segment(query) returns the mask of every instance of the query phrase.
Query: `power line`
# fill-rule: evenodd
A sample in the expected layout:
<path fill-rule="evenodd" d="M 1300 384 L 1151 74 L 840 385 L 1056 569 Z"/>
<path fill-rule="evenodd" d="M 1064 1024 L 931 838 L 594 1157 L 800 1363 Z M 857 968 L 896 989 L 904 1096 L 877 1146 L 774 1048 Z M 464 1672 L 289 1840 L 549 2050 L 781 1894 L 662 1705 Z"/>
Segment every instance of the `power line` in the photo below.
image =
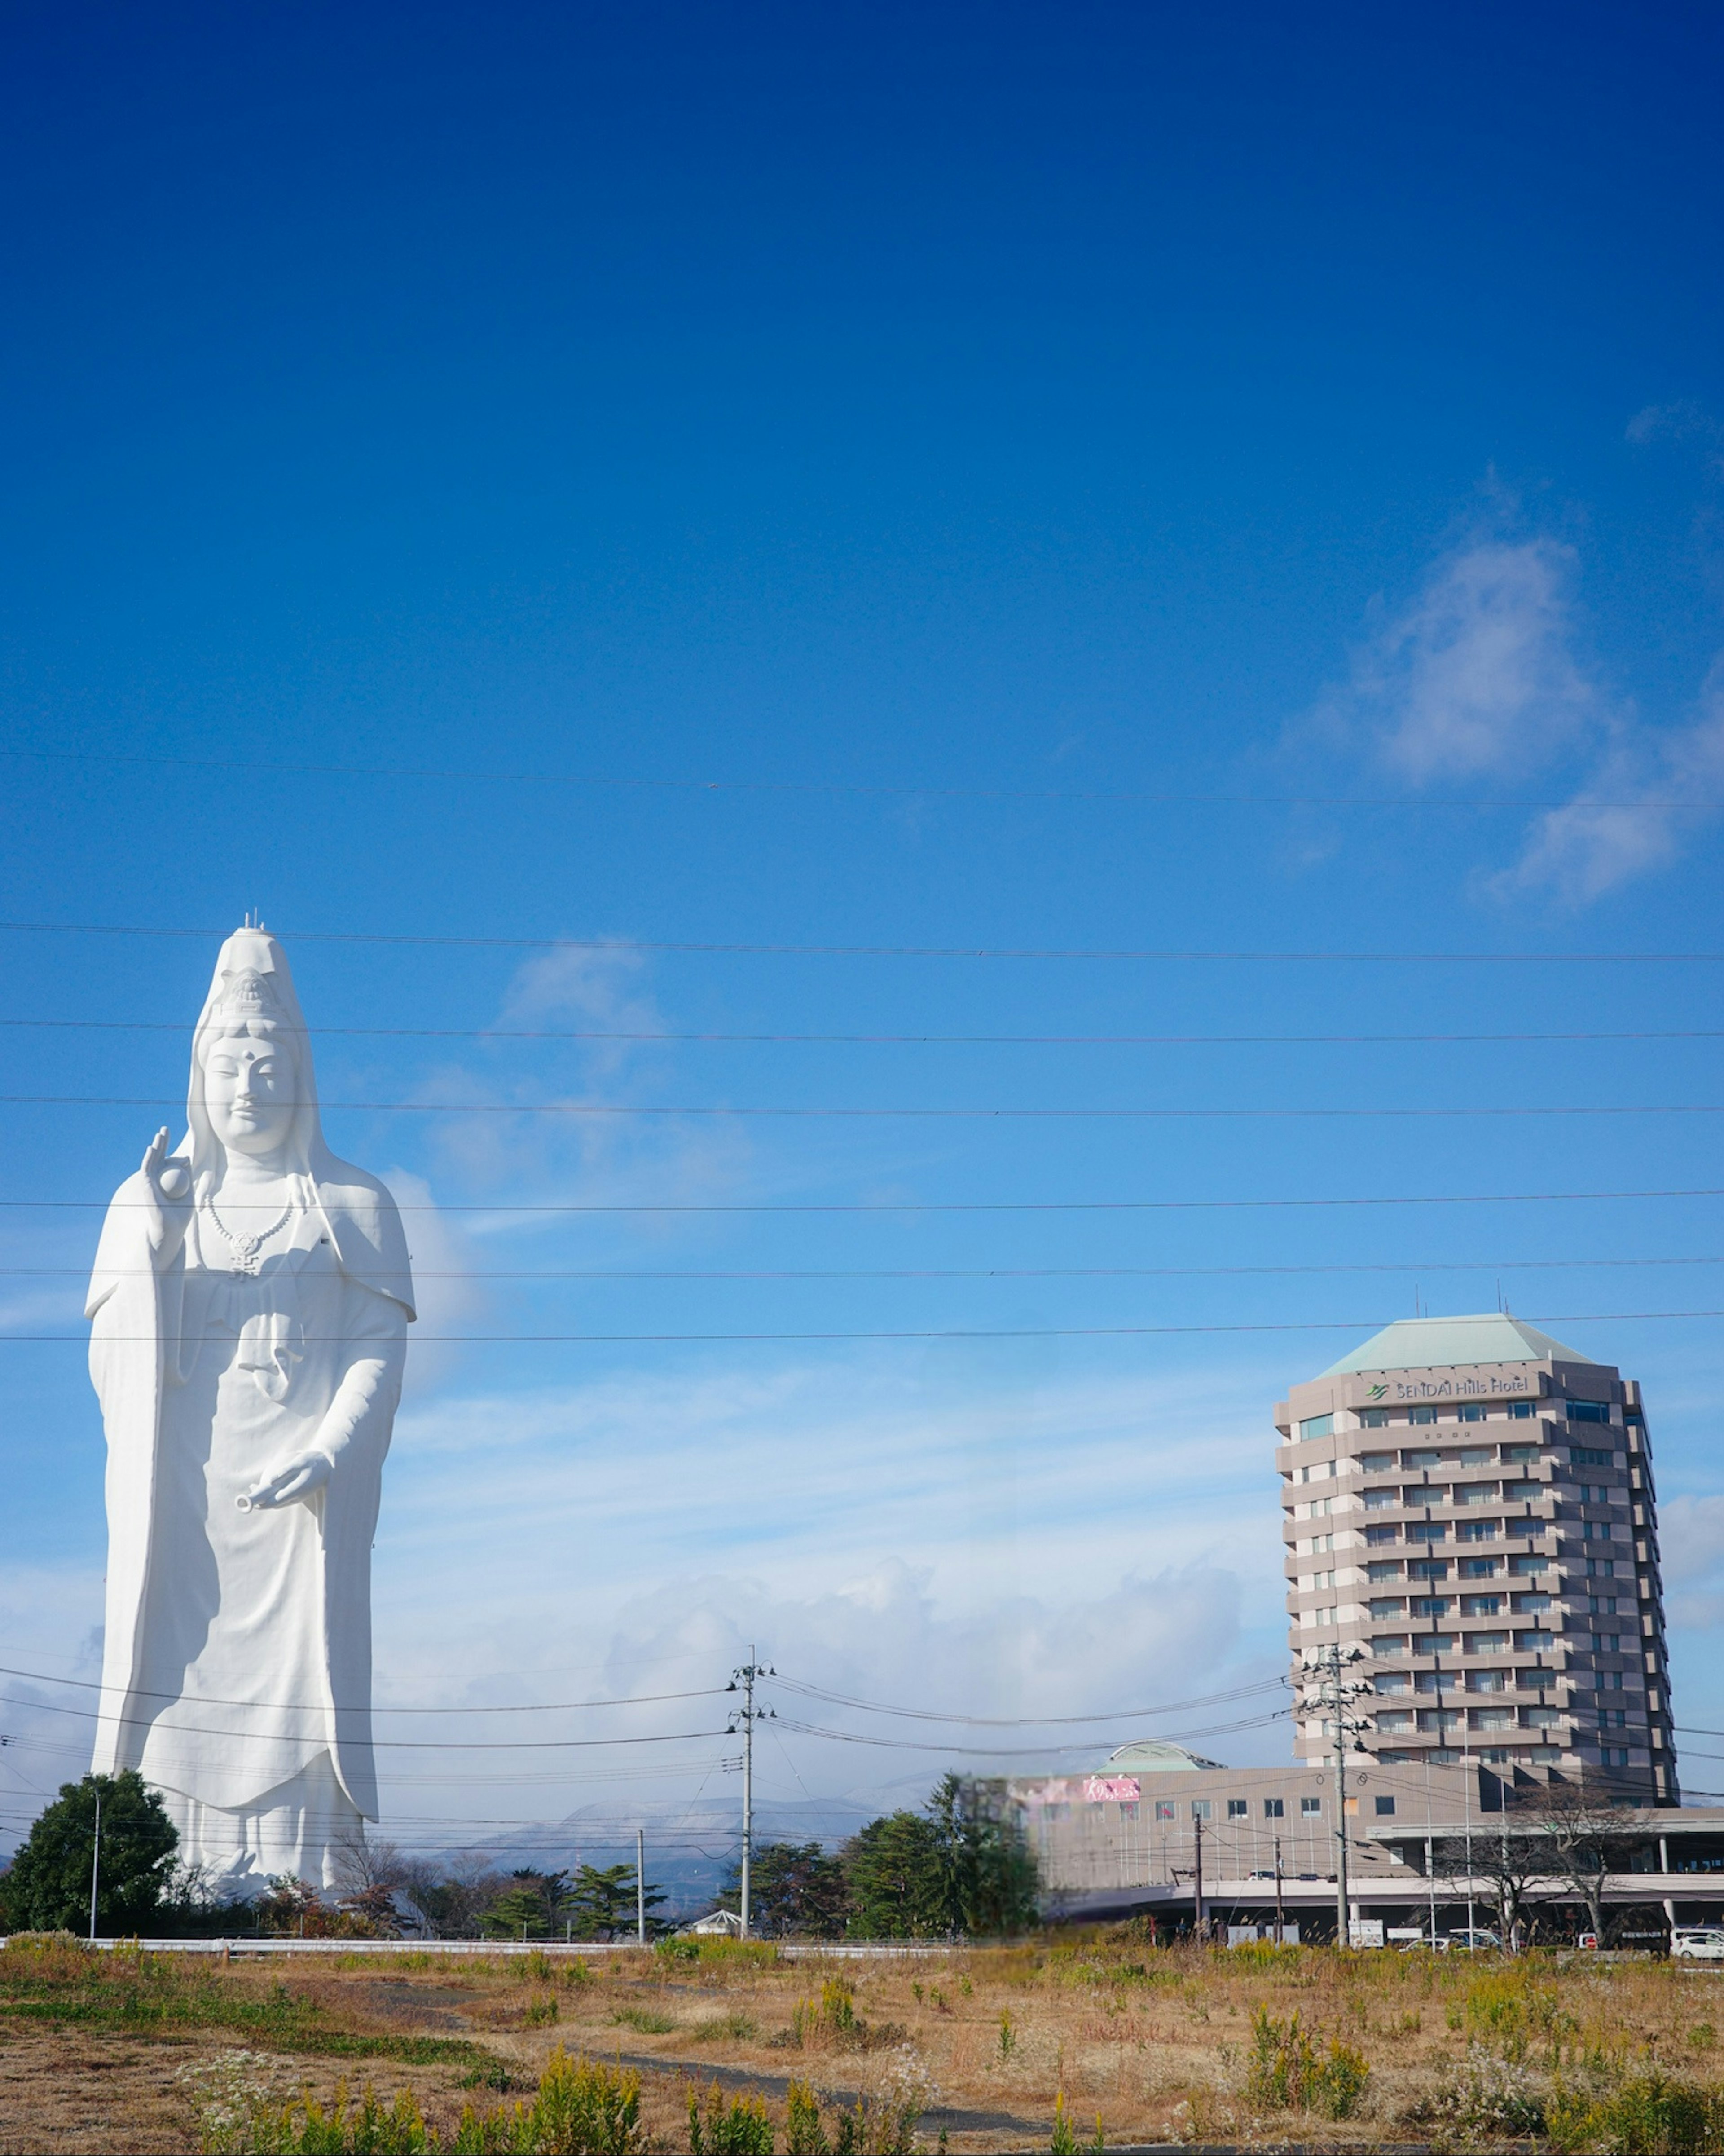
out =
<path fill-rule="evenodd" d="M 726 1731 L 706 1731 L 582 1738 L 505 1740 L 467 1740 L 444 1735 L 425 1740 L 367 1739 L 372 1748 L 382 1750 L 481 1751 L 561 1751 L 721 1738 Z M 283 1738 L 274 1733 L 165 1722 L 146 1717 L 128 1716 L 106 1717 L 95 1709 L 62 1706 L 58 1703 L 0 1695 L 0 1704 L 90 1721 L 112 1720 L 117 1726 L 165 1732 L 218 1738 L 224 1742 L 280 1743 L 301 1741 L 312 1732 L 299 1732 Z M 281 1711 L 329 1716 L 328 1707 L 309 1707 Z"/>
<path fill-rule="evenodd" d="M 1286 1680 L 1278 1676 L 1209 1695 L 1155 1706 L 1079 1715 L 984 1717 L 888 1705 L 852 1697 L 779 1674 L 773 1681 L 808 1697 L 862 1711 L 910 1718 L 1000 1727 L 1039 1727 L 1062 1724 L 1124 1721 L 1223 1704 L 1260 1692 L 1284 1688 Z M 711 1686 L 694 1691 L 577 1702 L 475 1707 L 466 1706 L 373 1707 L 372 1712 L 454 1716 L 585 1711 L 605 1707 L 634 1707 L 723 1695 L 726 1687 Z M 228 1699 L 200 1694 L 196 1704 L 234 1706 L 263 1711 L 326 1713 L 328 1702 Z M 90 1691 L 105 1689 L 98 1680 L 55 1677 L 29 1670 L 0 1665 L 0 1675 Z M 182 1704 L 183 1694 L 131 1686 L 126 1697 L 163 1699 Z M 60 1712 L 87 1714 L 87 1710 L 54 1707 L 51 1702 L 8 1700 L 0 1703 L 44 1707 Z"/>
<path fill-rule="evenodd" d="M 1378 1195 L 1276 1198 L 969 1201 L 882 1200 L 775 1203 L 469 1202 L 428 1203 L 398 1201 L 397 1210 L 403 1214 L 480 1214 L 485 1216 L 741 1216 L 976 1214 L 1068 1213 L 1118 1214 L 1261 1209 L 1321 1209 L 1488 1204 L 1596 1204 L 1724 1198 L 1724 1186 L 1618 1190 L 1385 1196 Z M 107 1211 L 116 1205 L 141 1206 L 141 1201 L 117 1199 L 0 1199 L 0 1209 Z"/>
<path fill-rule="evenodd" d="M 1705 799 L 1475 798 L 1181 793 L 1143 789 L 983 787 L 829 780 L 777 780 L 502 771 L 478 768 L 225 759 L 157 753 L 141 755 L 6 747 L 0 753 L 32 762 L 142 769 L 177 769 L 252 773 L 268 771 L 300 776 L 378 778 L 703 795 L 734 794 L 931 800 L 1059 802 L 1191 807 L 1337 808 L 1501 811 L 1513 813 L 1562 808 L 1709 813 L 1724 806 Z"/>
<path fill-rule="evenodd" d="M 1724 1104 L 1358 1106 L 880 1106 L 697 1104 L 661 1106 L 590 1102 L 485 1102 L 329 1100 L 319 1103 L 326 1111 L 414 1115 L 540 1116 L 603 1119 L 687 1118 L 870 1121 L 1026 1121 L 1452 1120 L 1605 1117 L 1700 1116 L 1724 1114 Z M 0 1106 L 171 1109 L 184 1106 L 180 1096 L 100 1096 L 0 1094 Z"/>
<path fill-rule="evenodd" d="M 782 1730 L 829 1741 L 870 1748 L 935 1753 L 938 1755 L 1008 1758 L 1042 1756 L 1054 1757 L 1090 1748 L 1085 1740 L 1076 1739 L 1062 1744 L 1001 1748 L 957 1745 L 930 1740 L 921 1741 L 873 1736 L 864 1733 L 837 1731 L 781 1716 L 778 1725 Z M 1200 1729 L 1180 1731 L 1163 1741 L 1170 1742 L 1232 1733 L 1263 1727 L 1291 1716 L 1295 1711 L 1290 1706 L 1269 1714 Z"/>
<path fill-rule="evenodd" d="M 672 1702 L 722 1695 L 724 1687 L 709 1686 L 690 1691 L 629 1697 L 497 1706 L 410 1707 L 372 1705 L 372 1713 L 457 1715 L 576 1712 Z M 328 1708 L 326 1701 L 293 1702 L 251 1699 L 233 1699 L 200 1693 L 198 1704 L 242 1707 L 263 1711 L 323 1712 Z M 64 1687 L 97 1691 L 115 1689 L 95 1680 L 59 1677 L 37 1671 L 0 1665 L 0 1675 Z M 184 1697 L 180 1691 L 166 1692 L 134 1685 L 124 1687 L 127 1699 L 160 1699 L 177 1702 Z"/>
<path fill-rule="evenodd" d="M 293 942 L 402 947 L 626 952 L 684 955 L 877 957 L 967 960 L 1077 960 L 1188 963 L 1582 965 L 1724 963 L 1724 952 L 1555 952 L 1215 950 L 1142 947 L 918 946 L 725 942 L 624 937 L 511 937 L 292 930 L 279 932 Z M 233 932 L 229 929 L 0 921 L 0 933 L 106 936 L 219 942 Z"/>
<path fill-rule="evenodd" d="M 982 1727 L 1035 1727 L 1126 1721 L 1191 1711 L 1232 1702 L 1259 1693 L 1285 1689 L 1286 1680 L 1280 1676 L 1213 1694 L 1155 1706 L 1082 1715 L 998 1717 L 893 1706 L 847 1696 L 780 1674 L 775 1681 L 782 1688 L 808 1697 L 860 1711 L 909 1719 Z"/>
<path fill-rule="evenodd" d="M 1054 1280 L 1270 1277 L 1529 1271 L 1532 1270 L 1701 1267 L 1724 1264 L 1724 1256 L 1605 1257 L 1562 1260 L 1505 1259 L 1265 1266 L 1177 1266 L 838 1268 L 680 1268 L 431 1269 L 413 1265 L 413 1280 L 542 1281 L 792 1281 Z M 90 1266 L 74 1267 L 0 1266 L 0 1278 L 88 1280 Z M 151 1268 L 109 1268 L 103 1276 L 151 1277 Z"/>
<path fill-rule="evenodd" d="M 1375 1330 L 1392 1321 L 1381 1315 L 1356 1320 L 1100 1327 L 963 1327 L 852 1330 L 622 1332 L 415 1333 L 416 1344 L 666 1344 L 868 1342 L 905 1340 L 979 1340 L 1067 1337 L 1132 1337 L 1170 1335 L 1223 1335 Z M 1542 1322 L 1566 1324 L 1704 1320 L 1724 1317 L 1724 1310 L 1654 1311 L 1546 1314 Z M 0 1344 L 65 1344 L 88 1347 L 88 1332 L 54 1335 L 0 1332 Z M 156 1337 L 114 1335 L 103 1336 L 115 1344 L 150 1344 Z M 346 1342 L 347 1335 L 304 1336 L 306 1343 Z"/>
<path fill-rule="evenodd" d="M 1724 1040 L 1724 1029 L 1493 1033 L 1342 1034 L 988 1034 L 685 1031 L 608 1029 L 394 1028 L 320 1025 L 306 1029 L 308 1037 L 700 1045 L 707 1044 L 758 1045 L 1162 1046 L 1354 1045 L 1501 1045 L 1662 1042 Z M 183 1021 L 138 1021 L 0 1018 L 0 1029 L 160 1033 L 187 1036 L 192 1029 Z"/>

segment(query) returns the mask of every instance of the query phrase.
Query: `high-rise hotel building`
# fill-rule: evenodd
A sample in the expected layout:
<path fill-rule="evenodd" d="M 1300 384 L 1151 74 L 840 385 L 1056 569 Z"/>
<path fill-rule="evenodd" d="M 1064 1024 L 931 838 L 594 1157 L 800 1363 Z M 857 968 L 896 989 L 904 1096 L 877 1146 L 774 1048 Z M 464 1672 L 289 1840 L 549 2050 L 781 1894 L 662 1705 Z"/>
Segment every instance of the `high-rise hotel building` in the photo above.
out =
<path fill-rule="evenodd" d="M 1659 1804 L 1679 1802 L 1650 1441 L 1639 1385 L 1513 1317 L 1494 1314 L 1398 1321 L 1290 1395 L 1276 1409 L 1299 1759 L 1316 1763 L 1332 1753 L 1334 1708 L 1307 1669 L 1340 1643 L 1345 1676 L 1360 1687 L 1342 1706 L 1350 1735 L 1385 1763 L 1474 1763 L 1599 1778 Z"/>

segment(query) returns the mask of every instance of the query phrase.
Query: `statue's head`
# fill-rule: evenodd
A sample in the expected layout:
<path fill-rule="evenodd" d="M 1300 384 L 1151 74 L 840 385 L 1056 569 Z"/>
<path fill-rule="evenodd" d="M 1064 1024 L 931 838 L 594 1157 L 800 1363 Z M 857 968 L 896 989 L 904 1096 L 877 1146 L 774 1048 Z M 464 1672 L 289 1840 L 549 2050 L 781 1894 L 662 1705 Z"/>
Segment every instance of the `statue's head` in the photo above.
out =
<path fill-rule="evenodd" d="M 246 927 L 228 938 L 218 957 L 211 988 L 195 1033 L 188 1103 L 195 1173 L 219 1175 L 223 1155 L 229 1151 L 279 1163 L 283 1172 L 312 1172 L 321 1146 L 310 1044 L 284 952 L 264 931 Z"/>

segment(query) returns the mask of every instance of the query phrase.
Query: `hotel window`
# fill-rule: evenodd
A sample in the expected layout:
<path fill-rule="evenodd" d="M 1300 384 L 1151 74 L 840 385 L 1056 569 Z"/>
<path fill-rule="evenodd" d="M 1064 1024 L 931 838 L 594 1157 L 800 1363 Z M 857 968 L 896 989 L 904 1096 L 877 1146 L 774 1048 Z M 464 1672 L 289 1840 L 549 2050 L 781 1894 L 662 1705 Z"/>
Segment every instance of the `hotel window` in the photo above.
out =
<path fill-rule="evenodd" d="M 1367 1473 L 1383 1472 L 1392 1469 L 1395 1463 L 1395 1455 L 1392 1452 L 1368 1452 L 1359 1455 L 1359 1466 L 1362 1471 Z"/>
<path fill-rule="evenodd" d="M 1157 1820 L 1162 1822 L 1172 1822 L 1177 1818 L 1177 1804 L 1172 1799 L 1157 1799 L 1155 1805 L 1155 1816 Z"/>
<path fill-rule="evenodd" d="M 1227 1817 L 1230 1820 L 1246 1818 L 1249 1815 L 1249 1801 L 1243 1798 L 1233 1798 L 1227 1800 Z"/>
<path fill-rule="evenodd" d="M 1360 1421 L 1362 1427 L 1369 1429 L 1378 1429 L 1386 1427 L 1389 1424 L 1390 1417 L 1388 1410 L 1379 1408 L 1366 1408 L 1360 1413 Z"/>
<path fill-rule="evenodd" d="M 1567 1409 L 1568 1419 L 1572 1422 L 1609 1424 L 1612 1419 L 1608 1404 L 1570 1400 Z"/>
<path fill-rule="evenodd" d="M 1334 1414 L 1331 1413 L 1301 1419 L 1299 1427 L 1301 1441 L 1308 1440 L 1331 1435 L 1334 1430 Z"/>
<path fill-rule="evenodd" d="M 1461 1541 L 1477 1542 L 1496 1539 L 1501 1522 L 1492 1521 L 1462 1521 L 1457 1524 L 1457 1539 Z"/>
<path fill-rule="evenodd" d="M 1280 1820 L 1284 1816 L 1284 1799 L 1280 1797 L 1271 1797 L 1263 1799 L 1263 1815 L 1265 1819 Z"/>
<path fill-rule="evenodd" d="M 1497 1595 L 1472 1594 L 1462 1599 L 1462 1614 L 1470 1616 L 1495 1616 L 1501 1613 L 1501 1599 Z"/>
<path fill-rule="evenodd" d="M 1609 1450 L 1571 1445 L 1569 1450 L 1570 1463 L 1578 1466 L 1609 1467 L 1613 1464 L 1614 1455 Z"/>
<path fill-rule="evenodd" d="M 1499 1568 L 1500 1561 L 1495 1558 L 1468 1558 L 1459 1560 L 1457 1569 L 1460 1578 L 1469 1579 L 1492 1578 Z"/>
<path fill-rule="evenodd" d="M 1505 1445 L 1501 1448 L 1501 1460 L 1506 1465 L 1534 1465 L 1540 1459 L 1540 1448 L 1535 1445 Z"/>
<path fill-rule="evenodd" d="M 1398 1537 L 1399 1529 L 1393 1524 L 1378 1524 L 1367 1527 L 1366 1532 L 1367 1547 L 1381 1547 L 1393 1543 Z"/>
<path fill-rule="evenodd" d="M 1373 1584 L 1398 1579 L 1401 1575 L 1401 1566 L 1398 1560 L 1373 1562 L 1367 1566 L 1367 1578 Z"/>
<path fill-rule="evenodd" d="M 1305 1796 L 1301 1799 L 1301 1815 L 1304 1817 L 1321 1817 L 1322 1811 L 1322 1800 L 1320 1797 Z"/>
<path fill-rule="evenodd" d="M 1192 1799 L 1191 1804 L 1191 1816 L 1193 1820 L 1208 1820 L 1211 1818 L 1212 1807 L 1210 1799 Z"/>
<path fill-rule="evenodd" d="M 1408 1419 L 1414 1424 L 1424 1425 L 1434 1424 L 1438 1419 L 1438 1410 L 1434 1406 L 1414 1407 L 1410 1411 Z"/>
<path fill-rule="evenodd" d="M 1459 1409 L 1459 1419 L 1464 1422 L 1479 1422 L 1485 1419 L 1486 1409 L 1482 1404 L 1465 1404 Z"/>

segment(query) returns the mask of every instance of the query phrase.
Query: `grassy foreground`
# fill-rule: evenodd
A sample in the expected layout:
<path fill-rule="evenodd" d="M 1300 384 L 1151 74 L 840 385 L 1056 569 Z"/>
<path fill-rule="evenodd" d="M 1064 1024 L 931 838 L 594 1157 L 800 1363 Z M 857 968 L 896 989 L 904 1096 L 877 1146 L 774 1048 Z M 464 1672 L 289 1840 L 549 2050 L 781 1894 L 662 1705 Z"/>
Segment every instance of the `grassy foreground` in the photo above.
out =
<path fill-rule="evenodd" d="M 8 2152 L 321 2150 L 682 2151 L 708 2156 L 890 2156 L 913 2145 L 956 2151 L 1093 2147 L 1154 2142 L 1330 2148 L 1535 2147 L 1579 2151 L 1724 2150 L 1724 1979 L 1692 1964 L 1534 1954 L 1516 1961 L 1311 1949 L 1156 1948 L 1123 1931 L 863 1961 L 782 1958 L 772 1948 L 705 1942 L 698 1951 L 628 1952 L 596 1961 L 351 1954 L 310 1964 L 88 1952 L 69 1939 L 19 1940 L 0 1952 L 0 2143 Z"/>

